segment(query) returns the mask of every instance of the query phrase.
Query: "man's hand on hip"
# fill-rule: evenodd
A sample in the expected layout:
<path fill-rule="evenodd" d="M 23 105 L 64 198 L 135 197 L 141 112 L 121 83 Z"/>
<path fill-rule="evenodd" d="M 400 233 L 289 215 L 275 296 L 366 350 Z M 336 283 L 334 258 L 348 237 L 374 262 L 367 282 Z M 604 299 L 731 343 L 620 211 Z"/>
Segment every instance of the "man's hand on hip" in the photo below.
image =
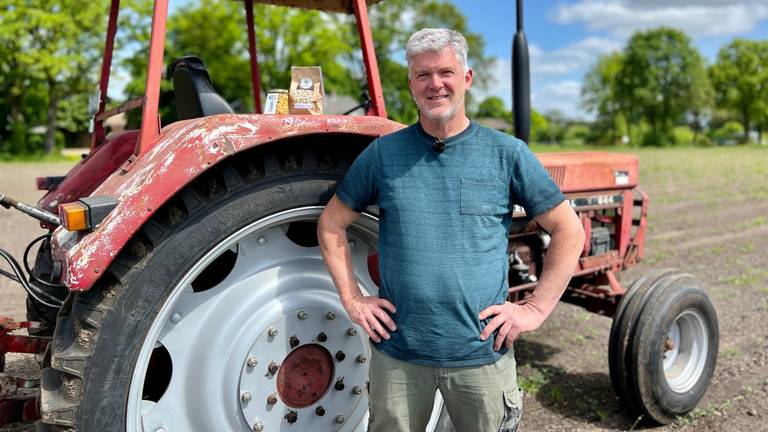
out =
<path fill-rule="evenodd" d="M 494 350 L 498 351 L 503 343 L 507 348 L 511 348 L 514 341 L 520 333 L 534 330 L 539 327 L 546 317 L 546 316 L 531 303 L 525 303 L 520 305 L 509 302 L 490 306 L 482 311 L 479 316 L 479 320 L 483 320 L 495 314 L 495 316 L 482 331 L 480 335 L 481 340 L 485 340 L 492 335 L 495 330 L 500 329 L 494 343 Z"/>
<path fill-rule="evenodd" d="M 363 295 L 354 296 L 343 304 L 353 322 L 361 326 L 373 341 L 378 343 L 383 339 L 391 339 L 388 331 L 396 331 L 396 325 L 387 312 L 395 313 L 395 306 L 390 302 L 377 296 L 363 296 Z"/>

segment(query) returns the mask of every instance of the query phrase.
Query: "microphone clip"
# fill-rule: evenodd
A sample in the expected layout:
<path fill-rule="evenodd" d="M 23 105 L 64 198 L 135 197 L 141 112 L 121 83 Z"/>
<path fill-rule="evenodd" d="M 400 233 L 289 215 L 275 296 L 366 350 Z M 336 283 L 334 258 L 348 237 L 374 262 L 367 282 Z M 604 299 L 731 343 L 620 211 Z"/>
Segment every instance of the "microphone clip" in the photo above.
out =
<path fill-rule="evenodd" d="M 432 145 L 432 149 L 437 152 L 441 153 L 445 150 L 446 146 L 446 144 L 439 139 L 435 139 L 435 141 Z"/>

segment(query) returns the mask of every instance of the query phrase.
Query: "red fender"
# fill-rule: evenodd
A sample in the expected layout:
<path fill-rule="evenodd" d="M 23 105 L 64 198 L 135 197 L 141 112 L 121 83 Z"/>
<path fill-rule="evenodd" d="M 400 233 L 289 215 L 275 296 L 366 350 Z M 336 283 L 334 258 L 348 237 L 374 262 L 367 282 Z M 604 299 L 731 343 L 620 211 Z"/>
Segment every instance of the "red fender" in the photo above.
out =
<path fill-rule="evenodd" d="M 403 125 L 380 117 L 370 116 L 326 116 L 294 115 L 290 116 L 240 115 L 219 115 L 175 123 L 164 128 L 159 141 L 144 155 L 132 162 L 128 170 L 118 169 L 93 191 L 92 196 L 112 196 L 120 202 L 93 232 L 87 233 L 68 231 L 60 227 L 52 234 L 53 259 L 61 263 L 61 282 L 72 291 L 88 291 L 124 246 L 154 212 L 192 180 L 223 159 L 242 151 L 276 140 L 310 134 L 327 133 L 357 134 L 374 138 L 401 129 Z"/>

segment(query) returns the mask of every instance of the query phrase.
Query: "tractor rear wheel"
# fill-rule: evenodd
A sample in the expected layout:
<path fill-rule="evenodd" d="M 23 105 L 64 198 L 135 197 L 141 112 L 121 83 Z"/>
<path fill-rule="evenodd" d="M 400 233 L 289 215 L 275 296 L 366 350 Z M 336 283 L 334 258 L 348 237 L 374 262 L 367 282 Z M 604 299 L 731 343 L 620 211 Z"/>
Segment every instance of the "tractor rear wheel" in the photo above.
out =
<path fill-rule="evenodd" d="M 618 310 L 614 322 L 615 334 L 612 328 L 609 346 L 609 364 L 614 387 L 622 400 L 635 413 L 646 417 L 658 423 L 666 424 L 692 410 L 703 396 L 709 386 L 716 363 L 719 340 L 717 315 L 710 299 L 692 275 L 672 270 L 663 270 L 650 273 L 633 284 L 635 292 L 628 297 L 626 307 Z"/>
<path fill-rule="evenodd" d="M 51 348 L 50 366 L 43 370 L 41 405 L 42 422 L 51 430 L 110 431 L 272 431 L 291 425 L 296 431 L 364 431 L 367 426 L 367 381 L 370 352 L 367 334 L 351 322 L 339 300 L 317 246 L 316 221 L 350 161 L 335 153 L 321 155 L 302 147 L 283 156 L 251 155 L 212 169 L 161 209 L 139 232 L 90 291 L 72 296 L 61 310 Z M 378 290 L 369 270 L 377 247 L 378 221 L 373 214 L 364 214 L 348 229 L 354 269 L 364 293 L 375 294 Z M 430 425 L 435 425 L 444 413 L 442 399 L 437 397 Z"/>

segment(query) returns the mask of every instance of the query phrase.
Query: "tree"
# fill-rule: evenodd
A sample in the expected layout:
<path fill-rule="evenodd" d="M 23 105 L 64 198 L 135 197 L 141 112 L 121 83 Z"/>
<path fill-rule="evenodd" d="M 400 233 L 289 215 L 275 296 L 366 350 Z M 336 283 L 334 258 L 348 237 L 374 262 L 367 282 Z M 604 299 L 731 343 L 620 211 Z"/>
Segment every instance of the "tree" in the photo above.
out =
<path fill-rule="evenodd" d="M 511 120 L 511 112 L 507 110 L 502 99 L 496 96 L 490 96 L 479 103 L 476 113 L 476 117 L 487 117 L 503 119 L 509 121 Z"/>
<path fill-rule="evenodd" d="M 620 118 L 626 119 L 627 117 L 621 115 L 623 110 L 627 108 L 618 94 L 617 85 L 617 77 L 623 65 L 623 56 L 619 51 L 599 57 L 598 61 L 586 74 L 581 92 L 583 106 L 587 111 L 597 114 L 592 135 L 597 141 L 612 144 L 617 143 L 617 126 Z"/>
<path fill-rule="evenodd" d="M 754 126 L 753 122 L 757 119 L 759 127 L 766 110 L 765 100 L 768 96 L 768 41 L 752 41 L 741 39 L 736 39 L 718 52 L 717 60 L 710 70 L 710 75 L 715 91 L 715 99 L 718 106 L 734 111 L 740 120 L 743 130 L 743 141 L 748 142 L 750 129 Z"/>
<path fill-rule="evenodd" d="M 358 86 L 351 81 L 349 72 L 340 60 L 351 52 L 352 48 L 346 41 L 347 24 L 336 16 L 315 11 L 259 4 L 253 6 L 261 88 L 266 91 L 279 88 L 288 89 L 290 82 L 291 66 L 321 65 L 326 91 L 345 94 L 359 93 Z M 240 111 L 253 111 L 251 75 L 248 53 L 247 30 L 243 2 L 202 0 L 188 4 L 169 17 L 167 30 L 165 60 L 166 64 L 183 55 L 196 54 L 205 62 L 214 87 L 221 96 Z M 142 42 L 135 55 L 126 59 L 133 79 L 126 88 L 131 95 L 137 96 L 143 93 L 146 78 L 148 35 L 136 35 Z M 171 81 L 164 80 L 161 93 L 161 110 L 166 122 L 176 120 Z"/>
<path fill-rule="evenodd" d="M 669 28 L 660 28 L 642 32 L 637 32 L 631 37 L 625 50 L 623 64 L 617 76 L 617 94 L 632 110 L 628 115 L 630 119 L 635 119 L 635 114 L 648 123 L 651 132 L 644 137 L 644 144 L 657 145 L 672 141 L 672 129 L 687 111 L 694 87 L 703 84 L 695 82 L 696 77 L 701 75 L 696 70 L 703 68 L 703 60 L 686 35 L 681 31 Z"/>
<path fill-rule="evenodd" d="M 705 123 L 710 117 L 714 99 L 714 91 L 705 68 L 701 67 L 694 70 L 693 75 L 694 82 L 697 83 L 691 90 L 690 98 L 688 102 L 688 111 L 686 116 L 688 124 L 693 132 L 693 139 L 692 141 L 694 145 L 698 144 L 699 134 L 703 131 Z"/>
<path fill-rule="evenodd" d="M 105 0 L 84 3 L 76 0 L 6 0 L 1 8 L 3 17 L 0 21 L 0 43 L 3 58 L 0 71 L 3 75 L 4 89 L 8 91 L 4 99 L 10 108 L 12 123 L 24 124 L 24 94 L 30 86 L 43 88 L 46 98 L 44 107 L 46 122 L 45 153 L 53 152 L 58 124 L 58 107 L 61 102 L 95 88 L 95 75 L 101 56 L 101 45 L 106 19 L 107 4 Z"/>
<path fill-rule="evenodd" d="M 42 106 L 34 107 L 39 111 L 43 111 L 46 125 L 45 148 L 46 153 L 53 152 L 58 125 L 58 110 L 60 103 L 67 101 L 68 108 L 77 96 L 87 93 L 95 87 L 95 73 L 100 65 L 102 40 L 106 20 L 107 4 L 106 0 L 85 3 L 73 0 L 44 1 L 40 0 L 6 0 L 0 8 L 3 18 L 0 22 L 0 70 L 4 101 L 10 113 L 10 128 L 23 136 L 30 125 L 26 104 L 29 100 L 25 94 L 36 89 L 46 96 Z M 86 107 L 78 104 L 76 108 L 85 111 Z M 34 150 L 26 147 L 23 151 Z"/>

